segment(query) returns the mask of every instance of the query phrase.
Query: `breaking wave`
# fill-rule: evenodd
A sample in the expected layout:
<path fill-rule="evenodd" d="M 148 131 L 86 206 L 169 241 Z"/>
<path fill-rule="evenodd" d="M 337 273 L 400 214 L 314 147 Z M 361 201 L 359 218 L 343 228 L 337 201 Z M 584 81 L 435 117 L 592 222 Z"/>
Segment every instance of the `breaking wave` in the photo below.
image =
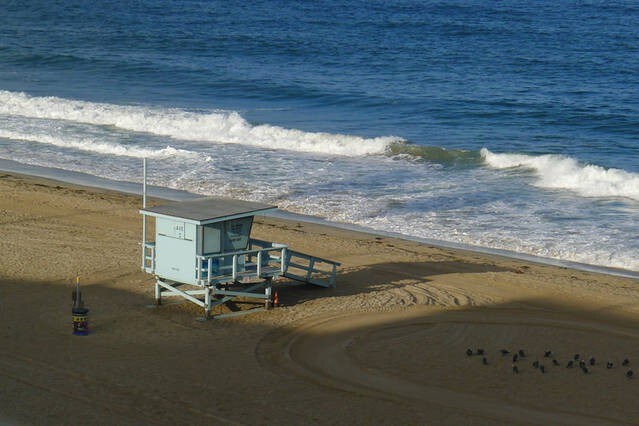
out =
<path fill-rule="evenodd" d="M 534 171 L 538 178 L 536 185 L 543 188 L 564 189 L 572 190 L 583 196 L 592 197 L 625 197 L 639 201 L 639 175 L 619 169 L 601 167 L 596 165 L 585 165 L 570 157 L 559 155 L 541 155 L 537 156 L 518 154 L 496 154 L 483 147 L 480 152 L 481 156 L 487 165 L 496 169 L 517 168 L 526 168 Z"/>
<path fill-rule="evenodd" d="M 142 132 L 184 140 L 251 145 L 268 149 L 284 150 L 350 156 L 377 155 L 386 153 L 391 145 L 405 142 L 401 138 L 392 136 L 366 138 L 350 135 L 303 131 L 264 124 L 260 125 L 251 125 L 238 113 L 233 111 L 195 112 L 174 108 L 159 108 L 140 106 L 127 106 L 72 100 L 55 97 L 33 97 L 23 93 L 0 91 L 0 114 L 15 115 L 33 118 L 62 120 L 99 125 L 112 126 L 130 131 Z"/>
<path fill-rule="evenodd" d="M 399 137 L 389 136 L 366 138 L 351 135 L 316 132 L 307 132 L 265 124 L 252 126 L 239 113 L 232 111 L 195 112 L 174 108 L 158 108 L 142 106 L 130 106 L 72 100 L 55 97 L 34 97 L 27 94 L 0 90 L 0 114 L 50 120 L 62 120 L 93 125 L 110 126 L 129 131 L 141 132 L 180 140 L 247 145 L 268 149 L 284 150 L 332 155 L 352 156 L 383 155 L 448 165 L 478 164 L 482 161 L 477 151 L 447 149 L 441 147 L 414 145 Z M 174 149 L 170 146 L 160 151 L 137 147 L 132 147 L 85 138 L 71 139 L 41 134 L 10 133 L 5 131 L 1 136 L 18 140 L 24 140 L 114 155 L 161 157 L 174 153 L 188 155 L 190 151 Z"/>

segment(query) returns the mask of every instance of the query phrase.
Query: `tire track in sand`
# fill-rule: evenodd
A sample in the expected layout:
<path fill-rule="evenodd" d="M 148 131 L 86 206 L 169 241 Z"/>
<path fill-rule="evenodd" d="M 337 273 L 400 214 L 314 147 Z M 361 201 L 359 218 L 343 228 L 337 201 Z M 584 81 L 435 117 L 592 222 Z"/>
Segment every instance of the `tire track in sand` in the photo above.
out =
<path fill-rule="evenodd" d="M 421 324 L 438 325 L 437 321 L 430 321 L 418 310 L 406 310 L 397 312 L 345 314 L 310 318 L 290 327 L 273 331 L 258 343 L 255 354 L 262 366 L 282 375 L 293 373 L 298 377 L 318 385 L 358 395 L 410 404 L 429 403 L 461 411 L 472 416 L 517 424 L 555 424 L 578 425 L 626 424 L 618 420 L 564 411 L 541 409 L 500 400 L 476 394 L 460 392 L 446 388 L 411 382 L 385 373 L 365 368 L 349 355 L 347 349 L 355 340 L 363 338 L 372 331 L 376 332 L 399 327 L 398 322 L 404 327 L 414 327 Z M 585 324 L 537 319 L 531 323 L 573 328 L 588 328 Z M 464 321 L 463 312 L 458 312 L 460 323 Z M 451 336 L 452 340 L 456 340 L 461 336 Z M 464 333 L 463 325 L 458 332 Z"/>

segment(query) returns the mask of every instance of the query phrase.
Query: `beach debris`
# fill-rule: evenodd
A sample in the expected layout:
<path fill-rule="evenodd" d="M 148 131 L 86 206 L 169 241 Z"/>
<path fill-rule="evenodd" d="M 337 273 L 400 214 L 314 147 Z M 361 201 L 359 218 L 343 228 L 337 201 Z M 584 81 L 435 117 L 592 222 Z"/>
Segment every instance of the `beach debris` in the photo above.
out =
<path fill-rule="evenodd" d="M 522 349 L 521 348 L 518 352 L 519 356 L 523 358 L 524 357 L 526 356 L 524 350 Z"/>
<path fill-rule="evenodd" d="M 626 374 L 626 377 L 630 379 L 631 378 L 632 378 L 634 373 L 633 372 L 631 369 L 629 369 Z"/>
<path fill-rule="evenodd" d="M 612 369 L 613 367 L 613 363 L 610 361 L 608 361 L 606 365 L 607 369 Z"/>
<path fill-rule="evenodd" d="M 518 354 L 514 354 L 512 358 L 513 363 L 518 361 Z"/>
<path fill-rule="evenodd" d="M 552 360 L 553 364 L 553 365 L 558 366 L 560 365 L 558 361 L 557 360 L 553 358 Z"/>
<path fill-rule="evenodd" d="M 484 355 L 485 352 L 484 349 L 479 348 L 479 350 L 478 348 L 476 352 L 477 354 L 478 355 Z"/>
<path fill-rule="evenodd" d="M 544 352 L 544 357 L 547 358 L 551 357 L 553 354 L 551 350 L 549 350 Z"/>
<path fill-rule="evenodd" d="M 471 349 L 467 349 L 466 351 L 466 355 L 468 356 L 472 356 L 473 355 L 473 351 Z"/>
<path fill-rule="evenodd" d="M 627 358 L 625 358 L 622 363 L 622 366 L 628 366 L 629 364 L 629 359 Z"/>
<path fill-rule="evenodd" d="M 589 360 L 589 364 L 592 366 L 594 366 L 596 363 L 596 359 L 593 357 L 592 356 Z"/>
<path fill-rule="evenodd" d="M 484 357 L 482 358 L 482 362 L 484 365 L 488 365 L 488 362 L 486 357 Z"/>
<path fill-rule="evenodd" d="M 518 369 L 517 365 L 513 364 L 512 367 L 512 371 L 514 374 L 518 374 L 519 373 L 519 369 Z"/>
<path fill-rule="evenodd" d="M 507 356 L 505 355 L 511 354 L 509 353 L 511 352 L 506 349 L 501 349 L 500 351 L 502 355 L 503 356 Z"/>
<path fill-rule="evenodd" d="M 539 369 L 542 374 L 546 373 L 545 372 L 545 366 L 543 365 L 539 365 Z"/>
<path fill-rule="evenodd" d="M 535 360 L 532 364 L 533 367 L 535 368 L 539 368 L 539 361 Z"/>
<path fill-rule="evenodd" d="M 573 368 L 574 364 L 574 362 L 575 361 L 571 360 L 567 363 L 566 368 Z"/>
<path fill-rule="evenodd" d="M 275 291 L 273 299 L 273 306 L 275 307 L 279 307 L 279 300 L 278 293 L 279 292 Z"/>

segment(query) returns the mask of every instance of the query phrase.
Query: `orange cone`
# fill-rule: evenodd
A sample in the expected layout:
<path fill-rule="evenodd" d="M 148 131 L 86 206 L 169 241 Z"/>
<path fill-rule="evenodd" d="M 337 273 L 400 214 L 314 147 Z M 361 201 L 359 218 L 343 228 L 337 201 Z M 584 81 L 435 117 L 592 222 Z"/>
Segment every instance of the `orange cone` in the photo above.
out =
<path fill-rule="evenodd" d="M 273 303 L 274 307 L 278 307 L 279 305 L 279 300 L 277 291 L 276 290 L 274 294 Z"/>

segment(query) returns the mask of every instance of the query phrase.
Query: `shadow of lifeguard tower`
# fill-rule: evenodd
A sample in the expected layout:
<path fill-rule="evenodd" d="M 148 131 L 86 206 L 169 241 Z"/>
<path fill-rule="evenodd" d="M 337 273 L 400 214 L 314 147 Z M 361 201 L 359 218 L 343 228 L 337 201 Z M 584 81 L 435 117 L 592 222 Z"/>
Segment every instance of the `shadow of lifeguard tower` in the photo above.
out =
<path fill-rule="evenodd" d="M 340 263 L 290 250 L 287 245 L 250 238 L 254 216 L 275 210 L 275 206 L 245 201 L 217 198 L 203 198 L 179 202 L 139 210 L 144 217 L 142 249 L 142 270 L 156 276 L 155 295 L 156 304 L 161 305 L 163 297 L 181 297 L 202 307 L 206 318 L 210 317 L 212 308 L 239 298 L 264 301 L 264 306 L 215 316 L 219 318 L 267 309 L 273 305 L 272 281 L 282 277 L 324 287 L 335 287 L 336 267 Z M 146 217 L 155 217 L 155 241 L 146 241 Z"/>

